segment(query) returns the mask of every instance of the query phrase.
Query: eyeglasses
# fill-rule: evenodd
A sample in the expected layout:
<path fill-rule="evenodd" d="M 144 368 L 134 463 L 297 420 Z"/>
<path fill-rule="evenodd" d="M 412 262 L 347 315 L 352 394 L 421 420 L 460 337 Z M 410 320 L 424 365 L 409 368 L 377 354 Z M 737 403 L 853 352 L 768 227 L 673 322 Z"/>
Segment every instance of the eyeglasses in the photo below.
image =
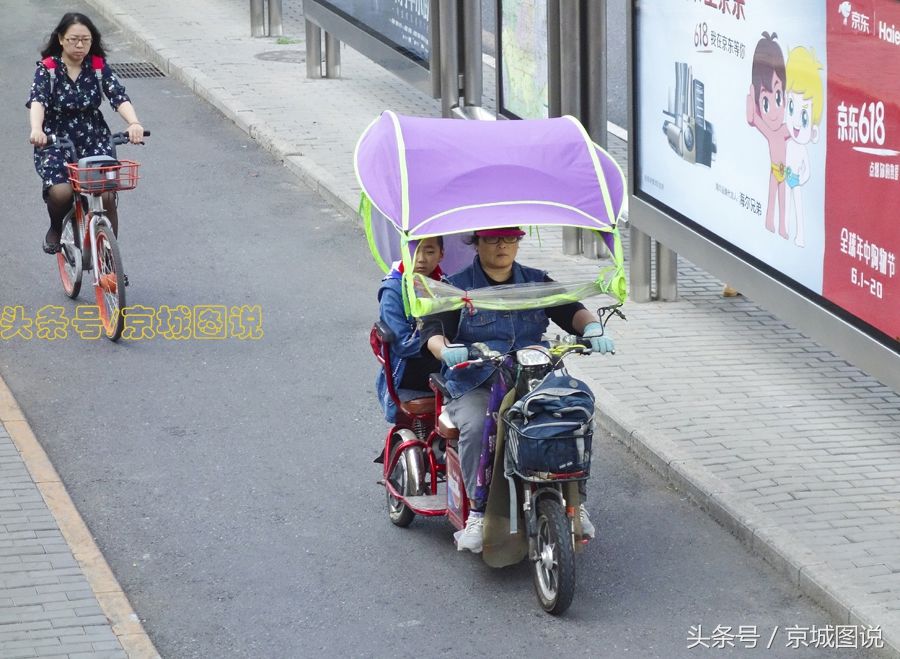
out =
<path fill-rule="evenodd" d="M 80 44 L 89 45 L 93 42 L 91 37 L 67 37 L 63 40 L 70 45 L 74 46 Z"/>
<path fill-rule="evenodd" d="M 514 244 L 522 240 L 522 236 L 491 236 L 489 237 L 479 237 L 479 240 L 485 243 L 485 244 L 494 245 L 498 244 L 502 239 L 502 243 L 510 244 Z"/>

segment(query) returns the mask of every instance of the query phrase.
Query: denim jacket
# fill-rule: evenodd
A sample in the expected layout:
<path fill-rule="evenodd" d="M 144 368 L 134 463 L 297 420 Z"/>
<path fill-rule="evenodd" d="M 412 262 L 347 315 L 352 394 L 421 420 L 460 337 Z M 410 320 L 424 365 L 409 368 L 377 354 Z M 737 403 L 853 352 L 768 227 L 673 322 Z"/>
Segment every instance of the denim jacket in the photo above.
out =
<path fill-rule="evenodd" d="M 503 353 L 540 343 L 549 323 L 547 314 L 541 309 L 517 311 L 469 310 L 463 309 L 460 313 L 459 327 L 454 342 L 469 345 L 475 342 L 485 343 L 492 349 Z M 496 369 L 488 365 L 457 370 L 443 368 L 443 374 L 452 397 L 457 398 L 488 381 Z M 471 266 L 448 278 L 449 283 L 464 290 L 486 287 L 490 284 L 477 257 Z M 545 281 L 546 272 L 516 263 L 513 266 L 513 277 L 510 283 L 519 284 Z"/>
<path fill-rule="evenodd" d="M 383 280 L 378 292 L 378 298 L 380 305 L 380 318 L 394 332 L 395 340 L 390 347 L 390 365 L 395 386 L 399 386 L 404 374 L 408 358 L 419 356 L 422 345 L 420 334 L 412 317 L 406 316 L 403 303 L 401 274 L 393 269 Z M 383 368 L 378 371 L 376 379 L 376 390 L 387 421 L 392 423 L 396 421 L 397 409 L 388 391 L 385 373 Z"/>

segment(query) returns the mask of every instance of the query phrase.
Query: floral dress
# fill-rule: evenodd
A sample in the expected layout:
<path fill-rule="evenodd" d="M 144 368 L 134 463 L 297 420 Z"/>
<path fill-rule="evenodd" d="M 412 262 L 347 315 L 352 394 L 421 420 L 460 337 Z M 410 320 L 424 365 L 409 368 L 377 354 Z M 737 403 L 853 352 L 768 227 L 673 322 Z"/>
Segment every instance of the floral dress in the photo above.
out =
<path fill-rule="evenodd" d="M 102 71 L 102 79 L 98 80 L 90 58 L 86 57 L 82 65 L 82 69 L 75 82 L 69 78 L 66 65 L 60 57 L 56 57 L 56 79 L 51 97 L 51 80 L 49 71 L 43 63 L 39 61 L 26 107 L 30 107 L 35 100 L 45 107 L 44 134 L 68 138 L 75 144 L 76 158 L 101 155 L 113 155 L 113 149 L 109 142 L 111 132 L 100 109 L 104 93 L 115 110 L 123 103 L 130 100 L 123 86 L 105 61 Z M 44 191 L 51 185 L 68 182 L 65 153 L 59 147 L 52 147 L 42 150 L 34 149 L 34 166 L 43 183 Z"/>

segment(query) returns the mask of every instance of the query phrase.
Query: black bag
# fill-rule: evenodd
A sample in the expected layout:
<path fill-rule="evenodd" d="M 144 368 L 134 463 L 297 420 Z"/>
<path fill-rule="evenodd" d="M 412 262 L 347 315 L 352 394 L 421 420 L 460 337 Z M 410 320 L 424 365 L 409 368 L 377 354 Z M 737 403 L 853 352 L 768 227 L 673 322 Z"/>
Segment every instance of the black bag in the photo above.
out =
<path fill-rule="evenodd" d="M 550 373 L 531 391 L 513 405 L 506 415 L 508 434 L 507 456 L 515 470 L 525 475 L 536 472 L 569 473 L 589 470 L 591 454 L 594 406 L 593 394 L 585 383 L 572 377 L 563 368 Z"/>

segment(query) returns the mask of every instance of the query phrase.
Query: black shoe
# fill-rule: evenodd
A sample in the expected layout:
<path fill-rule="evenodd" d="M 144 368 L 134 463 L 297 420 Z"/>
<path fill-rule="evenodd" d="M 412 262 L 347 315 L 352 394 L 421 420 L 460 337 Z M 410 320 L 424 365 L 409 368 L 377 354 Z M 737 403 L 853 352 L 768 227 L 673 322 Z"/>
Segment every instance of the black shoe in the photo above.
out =
<path fill-rule="evenodd" d="M 42 248 L 45 253 L 50 254 L 56 254 L 61 250 L 59 231 L 55 232 L 52 227 L 47 232 L 43 241 Z"/>

